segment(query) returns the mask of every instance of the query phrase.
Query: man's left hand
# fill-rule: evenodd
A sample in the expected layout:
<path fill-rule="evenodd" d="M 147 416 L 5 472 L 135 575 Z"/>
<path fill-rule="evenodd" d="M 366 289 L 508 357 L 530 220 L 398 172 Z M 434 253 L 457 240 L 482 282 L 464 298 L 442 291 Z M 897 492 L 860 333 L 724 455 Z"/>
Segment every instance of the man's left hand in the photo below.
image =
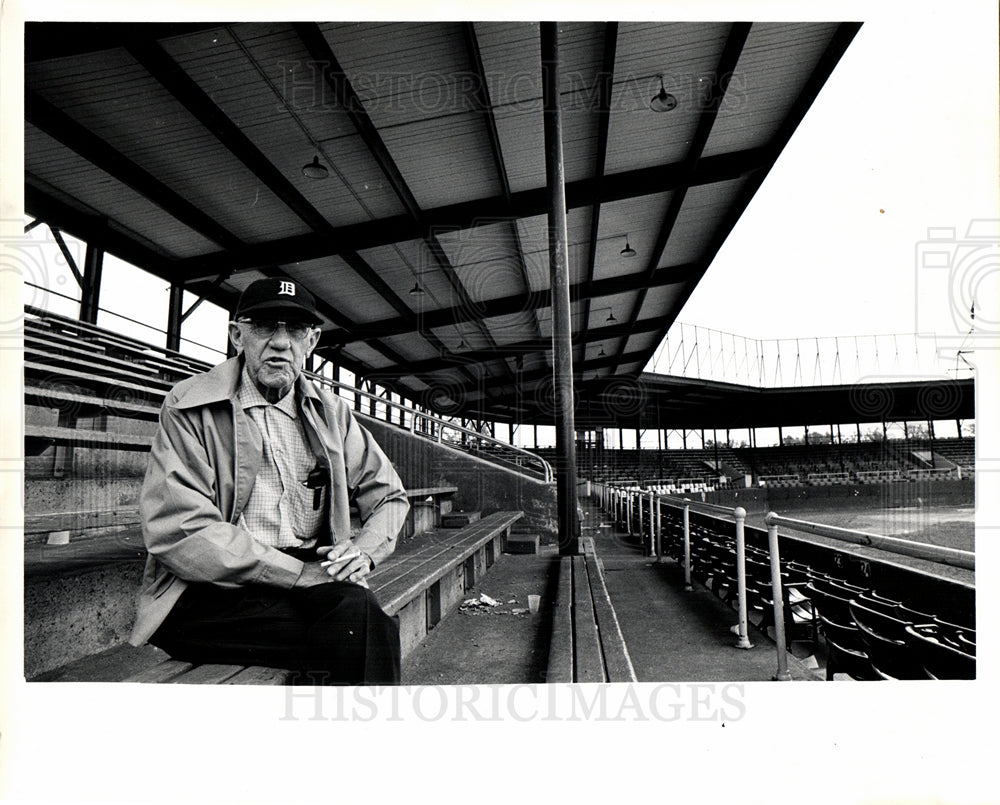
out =
<path fill-rule="evenodd" d="M 325 546 L 317 549 L 317 553 L 322 560 L 324 568 L 334 581 L 348 581 L 360 584 L 365 584 L 365 578 L 372 569 L 372 564 L 369 556 L 363 552 L 359 551 L 351 541 L 347 540 L 332 546 Z"/>

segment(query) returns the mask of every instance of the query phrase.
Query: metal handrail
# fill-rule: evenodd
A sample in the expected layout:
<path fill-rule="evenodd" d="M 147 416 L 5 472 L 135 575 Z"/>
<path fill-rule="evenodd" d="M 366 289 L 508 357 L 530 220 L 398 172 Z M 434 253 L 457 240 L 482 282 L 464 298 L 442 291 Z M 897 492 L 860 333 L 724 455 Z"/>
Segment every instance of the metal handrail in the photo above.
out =
<path fill-rule="evenodd" d="M 537 473 L 545 483 L 551 483 L 554 478 L 553 469 L 547 461 L 534 453 L 462 426 L 456 425 L 437 415 L 431 414 L 344 383 L 309 372 L 304 372 L 313 381 L 331 388 L 337 393 L 341 390 L 370 400 L 378 405 L 404 412 L 403 421 L 407 412 L 410 416 L 408 429 L 412 434 L 423 436 L 428 435 L 416 427 L 418 419 L 435 426 L 436 435 L 432 438 L 438 443 L 465 452 L 475 454 L 487 461 L 511 465 L 519 471 Z M 442 439 L 444 430 L 475 439 L 478 445 L 484 444 L 499 451 L 499 456 L 473 449 L 464 449 L 460 443 Z"/>
<path fill-rule="evenodd" d="M 737 636 L 736 648 L 749 649 L 753 647 L 749 640 L 747 601 L 745 543 L 745 528 L 746 510 L 742 507 L 728 507 L 696 501 L 667 494 L 644 493 L 600 484 L 598 488 L 604 507 L 617 513 L 623 507 L 626 514 L 626 526 L 631 534 L 630 517 L 634 495 L 640 500 L 640 516 L 643 496 L 648 494 L 650 501 L 650 522 L 651 545 L 658 561 L 661 555 L 660 507 L 663 502 L 683 511 L 685 590 L 691 591 L 690 510 L 691 505 L 713 509 L 731 515 L 735 521 L 738 613 L 738 623 L 733 629 Z M 776 529 L 772 540 L 769 535 L 769 553 L 772 582 L 772 603 L 774 612 L 777 664 L 777 671 L 773 679 L 777 681 L 787 681 L 792 678 L 788 666 L 784 627 L 784 594 L 782 584 Z M 655 519 L 652 513 L 655 504 Z"/>
<path fill-rule="evenodd" d="M 889 552 L 971 570 L 975 570 L 975 556 L 973 552 L 890 537 L 780 516 L 774 512 L 769 512 L 765 517 L 765 523 L 769 526 L 785 525 L 794 529 Z"/>

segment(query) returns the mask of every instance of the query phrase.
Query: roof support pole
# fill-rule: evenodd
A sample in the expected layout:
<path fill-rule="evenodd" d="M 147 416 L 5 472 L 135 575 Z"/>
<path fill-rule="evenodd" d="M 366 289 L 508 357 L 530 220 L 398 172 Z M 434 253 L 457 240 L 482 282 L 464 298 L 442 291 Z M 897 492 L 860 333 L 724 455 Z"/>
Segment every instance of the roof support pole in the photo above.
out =
<path fill-rule="evenodd" d="M 184 290 L 183 283 L 172 283 L 170 287 L 168 305 L 167 337 L 166 344 L 167 349 L 180 351 L 181 329 L 183 318 L 183 298 Z"/>
<path fill-rule="evenodd" d="M 80 320 L 87 323 L 96 324 L 98 315 L 104 252 L 103 246 L 92 241 L 88 241 L 85 257 L 80 309 Z"/>
<path fill-rule="evenodd" d="M 540 41 L 543 96 L 545 146 L 550 268 L 550 283 L 552 291 L 552 327 L 553 373 L 555 396 L 557 499 L 559 518 L 559 551 L 562 556 L 579 554 L 580 523 L 577 514 L 577 495 L 572 340 L 570 308 L 567 218 L 565 196 L 565 175 L 562 141 L 562 125 L 559 90 L 558 23 L 542 22 L 540 28 Z"/>

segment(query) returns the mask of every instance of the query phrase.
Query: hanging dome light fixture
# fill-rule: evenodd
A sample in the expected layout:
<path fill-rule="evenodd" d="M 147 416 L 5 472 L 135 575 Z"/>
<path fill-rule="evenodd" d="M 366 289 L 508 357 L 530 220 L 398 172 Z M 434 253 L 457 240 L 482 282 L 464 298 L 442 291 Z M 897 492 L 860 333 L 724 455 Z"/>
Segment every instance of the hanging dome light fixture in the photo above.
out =
<path fill-rule="evenodd" d="M 660 113 L 670 111 L 677 107 L 678 102 L 676 96 L 666 91 L 663 81 L 662 73 L 659 77 L 661 86 L 659 92 L 650 100 L 650 107 L 652 111 Z"/>
<path fill-rule="evenodd" d="M 312 179 L 323 179 L 327 177 L 329 173 L 328 169 L 324 165 L 320 164 L 318 155 L 316 155 L 311 162 L 304 165 L 301 170 L 304 177 Z"/>

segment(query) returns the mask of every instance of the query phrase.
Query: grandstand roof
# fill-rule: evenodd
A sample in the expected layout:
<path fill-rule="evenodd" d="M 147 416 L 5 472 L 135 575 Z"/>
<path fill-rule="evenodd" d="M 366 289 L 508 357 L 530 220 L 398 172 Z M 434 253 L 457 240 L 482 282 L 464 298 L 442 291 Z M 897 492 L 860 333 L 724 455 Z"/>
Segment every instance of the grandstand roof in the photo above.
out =
<path fill-rule="evenodd" d="M 643 373 L 637 378 L 613 378 L 592 389 L 591 398 L 578 406 L 575 419 L 580 427 L 600 427 L 654 429 L 731 429 L 803 426 L 829 426 L 834 424 L 912 421 L 932 419 L 969 419 L 975 417 L 975 392 L 973 378 L 954 379 L 945 378 L 864 384 L 762 388 L 712 381 Z"/>
<path fill-rule="evenodd" d="M 256 278 L 281 272 L 305 284 L 321 301 L 328 321 L 319 354 L 439 410 L 502 420 L 547 422 L 552 420 L 551 321 L 539 35 L 537 23 L 438 23 L 26 24 L 25 193 L 27 212 L 231 310 L 239 291 Z M 605 404 L 609 382 L 634 383 L 859 29 L 853 23 L 572 23 L 559 26 L 575 373 L 580 416 Z M 661 78 L 678 107 L 660 115 L 649 109 Z M 301 169 L 315 158 L 329 171 L 325 179 L 308 179 Z"/>

